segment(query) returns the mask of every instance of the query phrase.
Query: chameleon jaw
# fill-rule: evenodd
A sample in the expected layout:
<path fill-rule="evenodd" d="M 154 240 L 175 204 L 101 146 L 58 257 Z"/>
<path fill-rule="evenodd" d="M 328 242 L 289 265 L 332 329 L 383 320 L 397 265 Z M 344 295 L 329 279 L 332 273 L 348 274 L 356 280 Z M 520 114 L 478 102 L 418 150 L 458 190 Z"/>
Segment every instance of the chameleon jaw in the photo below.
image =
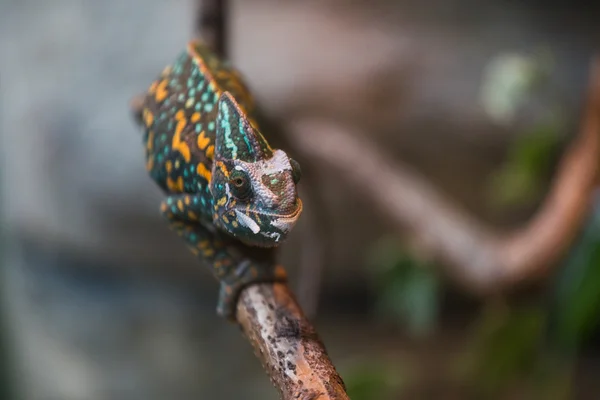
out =
<path fill-rule="evenodd" d="M 284 214 L 271 213 L 256 211 L 250 211 L 250 214 L 254 214 L 257 218 L 255 219 L 248 215 L 245 208 L 242 210 L 234 208 L 227 213 L 229 215 L 235 214 L 238 224 L 245 230 L 241 232 L 230 232 L 244 243 L 251 246 L 260 247 L 277 247 L 285 240 L 288 234 L 296 224 L 303 209 L 303 202 L 298 198 L 296 208 L 292 213 Z M 258 224 L 257 220 L 263 223 Z"/>

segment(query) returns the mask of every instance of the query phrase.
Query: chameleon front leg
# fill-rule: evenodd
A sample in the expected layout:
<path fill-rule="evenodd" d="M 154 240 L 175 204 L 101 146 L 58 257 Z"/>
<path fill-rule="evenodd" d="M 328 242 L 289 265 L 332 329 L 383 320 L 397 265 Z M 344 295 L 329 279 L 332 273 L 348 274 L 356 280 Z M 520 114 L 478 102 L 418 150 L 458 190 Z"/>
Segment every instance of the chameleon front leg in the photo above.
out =
<path fill-rule="evenodd" d="M 209 216 L 203 211 L 204 207 L 198 206 L 201 202 L 196 195 L 182 194 L 169 196 L 161 205 L 162 212 L 169 220 L 170 228 L 183 238 L 190 250 L 210 268 L 213 275 L 220 283 L 220 290 L 217 311 L 218 315 L 230 320 L 235 320 L 237 301 L 242 290 L 247 286 L 255 283 L 278 282 L 285 282 L 287 278 L 285 270 L 274 263 L 274 252 L 270 249 L 251 248 L 240 244 L 216 230 L 208 220 Z"/>

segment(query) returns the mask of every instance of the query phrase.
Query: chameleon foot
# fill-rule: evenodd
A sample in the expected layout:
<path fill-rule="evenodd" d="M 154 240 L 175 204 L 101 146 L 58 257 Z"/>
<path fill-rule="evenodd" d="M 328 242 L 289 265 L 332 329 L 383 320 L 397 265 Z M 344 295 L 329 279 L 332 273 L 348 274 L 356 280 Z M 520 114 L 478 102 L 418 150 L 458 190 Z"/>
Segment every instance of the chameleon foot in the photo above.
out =
<path fill-rule="evenodd" d="M 241 262 L 231 276 L 221 280 L 219 297 L 216 314 L 231 321 L 236 321 L 236 309 L 240 293 L 247 287 L 253 284 L 264 283 L 287 282 L 287 275 L 283 267 L 276 265 L 272 265 L 256 264 L 246 259 Z"/>

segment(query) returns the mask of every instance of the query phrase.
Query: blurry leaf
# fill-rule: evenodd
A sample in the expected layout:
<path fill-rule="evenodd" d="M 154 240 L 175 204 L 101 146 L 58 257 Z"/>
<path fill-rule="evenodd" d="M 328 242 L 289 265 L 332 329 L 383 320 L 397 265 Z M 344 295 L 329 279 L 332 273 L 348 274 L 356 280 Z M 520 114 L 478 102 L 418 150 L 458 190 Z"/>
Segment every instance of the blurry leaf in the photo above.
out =
<path fill-rule="evenodd" d="M 373 267 L 379 297 L 377 307 L 377 311 L 382 315 L 390 315 L 407 326 L 410 332 L 415 335 L 424 335 L 431 332 L 437 323 L 439 300 L 440 284 L 438 276 L 431 266 L 410 257 L 400 249 L 398 238 L 381 240 L 372 250 L 370 263 Z"/>
<path fill-rule="evenodd" d="M 390 365 L 381 362 L 363 361 L 346 370 L 343 374 L 349 397 L 354 400 L 378 400 L 388 398 L 395 398 L 394 394 L 401 388 L 405 381 L 402 372 Z"/>
<path fill-rule="evenodd" d="M 545 319 L 544 309 L 532 307 L 520 307 L 515 309 L 488 307 L 484 312 L 474 334 L 473 340 L 466 356 L 461 361 L 461 367 L 463 378 L 475 384 L 478 389 L 488 395 L 532 373 L 536 366 L 539 353 L 539 346 L 543 338 Z"/>
<path fill-rule="evenodd" d="M 593 215 L 569 254 L 556 277 L 556 287 L 553 300 L 551 335 L 566 350 L 575 352 L 578 348 L 600 321 L 600 205 L 597 205 Z"/>
<path fill-rule="evenodd" d="M 487 114 L 498 123 L 505 124 L 512 123 L 519 107 L 530 92 L 540 74 L 540 69 L 537 59 L 520 54 L 508 53 L 495 56 L 487 66 L 485 71 L 480 94 L 483 107 Z"/>
<path fill-rule="evenodd" d="M 490 184 L 490 195 L 492 202 L 495 206 L 515 205 L 532 202 L 541 194 L 543 177 L 550 170 L 555 153 L 560 147 L 560 138 L 559 133 L 564 127 L 563 121 L 556 118 L 551 122 L 545 122 L 534 127 L 530 133 L 525 132 L 512 144 L 506 161 L 499 169 L 492 174 Z"/>

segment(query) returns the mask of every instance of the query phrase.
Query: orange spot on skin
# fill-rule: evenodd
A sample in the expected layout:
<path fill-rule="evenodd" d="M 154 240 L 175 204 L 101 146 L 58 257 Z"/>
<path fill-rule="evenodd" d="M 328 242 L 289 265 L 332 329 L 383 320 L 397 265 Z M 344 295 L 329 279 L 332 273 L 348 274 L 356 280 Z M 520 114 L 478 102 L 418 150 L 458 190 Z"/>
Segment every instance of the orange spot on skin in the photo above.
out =
<path fill-rule="evenodd" d="M 196 220 L 198 219 L 197 215 L 193 212 L 192 211 L 188 211 L 188 217 L 192 220 Z"/>
<path fill-rule="evenodd" d="M 197 141 L 198 148 L 201 150 L 205 150 L 208 145 L 210 141 L 210 138 L 206 137 L 206 135 L 204 131 L 202 131 L 199 135 Z"/>
<path fill-rule="evenodd" d="M 148 128 L 153 124 L 154 118 L 153 114 L 147 109 L 144 109 L 143 114 L 144 123 Z"/>
<path fill-rule="evenodd" d="M 167 171 L 169 174 L 172 170 L 172 163 L 170 160 L 166 162 L 165 165 Z"/>
<path fill-rule="evenodd" d="M 191 158 L 191 155 L 189 147 L 186 142 L 181 140 L 181 134 L 183 130 L 187 123 L 188 122 L 184 119 L 178 121 L 178 123 L 176 127 L 172 142 L 172 148 L 180 152 L 183 156 L 186 162 L 189 162 Z"/>
<path fill-rule="evenodd" d="M 146 166 L 146 170 L 148 171 L 152 170 L 154 163 L 154 159 L 151 155 L 147 161 Z"/>
<path fill-rule="evenodd" d="M 157 102 L 162 102 L 167 97 L 168 93 L 166 89 L 167 84 L 168 84 L 167 80 L 162 80 L 158 85 L 156 89 L 156 93 L 155 98 Z"/>
<path fill-rule="evenodd" d="M 170 178 L 167 178 L 167 186 L 170 191 L 175 192 L 183 192 L 184 182 L 183 184 L 183 179 L 181 176 L 177 178 L 177 182 Z"/>
<path fill-rule="evenodd" d="M 168 206 L 167 204 L 163 202 L 160 207 L 160 211 L 164 213 L 165 212 L 168 210 Z"/>
<path fill-rule="evenodd" d="M 178 209 L 181 211 L 185 210 L 184 209 L 184 205 L 182 200 L 178 200 L 177 205 Z"/>
<path fill-rule="evenodd" d="M 225 223 L 229 223 L 229 220 L 226 215 L 222 215 L 224 216 L 222 218 Z"/>
<path fill-rule="evenodd" d="M 223 162 L 219 161 L 218 161 L 216 165 L 221 171 L 226 178 L 229 178 L 229 173 Z"/>
<path fill-rule="evenodd" d="M 206 150 L 206 155 L 211 161 L 214 157 L 214 145 L 210 145 Z"/>
<path fill-rule="evenodd" d="M 222 197 L 217 201 L 217 205 L 220 206 L 224 206 L 226 204 L 227 200 L 228 199 L 224 196 Z"/>
<path fill-rule="evenodd" d="M 156 91 L 158 84 L 157 80 L 156 82 L 155 80 L 151 85 L 148 90 L 148 93 L 154 95 Z"/>
<path fill-rule="evenodd" d="M 149 131 L 149 133 L 147 143 L 147 149 L 148 151 L 152 151 L 154 142 L 154 133 L 153 131 Z"/>
<path fill-rule="evenodd" d="M 201 117 L 201 114 L 198 112 L 194 112 L 191 117 L 191 121 L 195 123 L 199 121 Z"/>
<path fill-rule="evenodd" d="M 203 163 L 199 163 L 197 166 L 197 173 L 209 182 L 210 184 L 212 175 L 210 169 L 209 171 Z"/>
<path fill-rule="evenodd" d="M 175 115 L 175 119 L 178 121 L 183 120 L 185 118 L 185 114 L 183 110 L 179 110 Z"/>
<path fill-rule="evenodd" d="M 190 205 L 190 203 L 191 201 L 189 196 L 185 197 L 184 201 L 186 205 Z"/>
<path fill-rule="evenodd" d="M 191 248 L 190 251 L 196 256 L 200 255 L 199 254 L 199 253 L 198 249 L 194 248 Z"/>
<path fill-rule="evenodd" d="M 210 257 L 214 255 L 214 250 L 210 249 L 208 249 L 204 251 L 203 255 L 206 257 Z"/>

